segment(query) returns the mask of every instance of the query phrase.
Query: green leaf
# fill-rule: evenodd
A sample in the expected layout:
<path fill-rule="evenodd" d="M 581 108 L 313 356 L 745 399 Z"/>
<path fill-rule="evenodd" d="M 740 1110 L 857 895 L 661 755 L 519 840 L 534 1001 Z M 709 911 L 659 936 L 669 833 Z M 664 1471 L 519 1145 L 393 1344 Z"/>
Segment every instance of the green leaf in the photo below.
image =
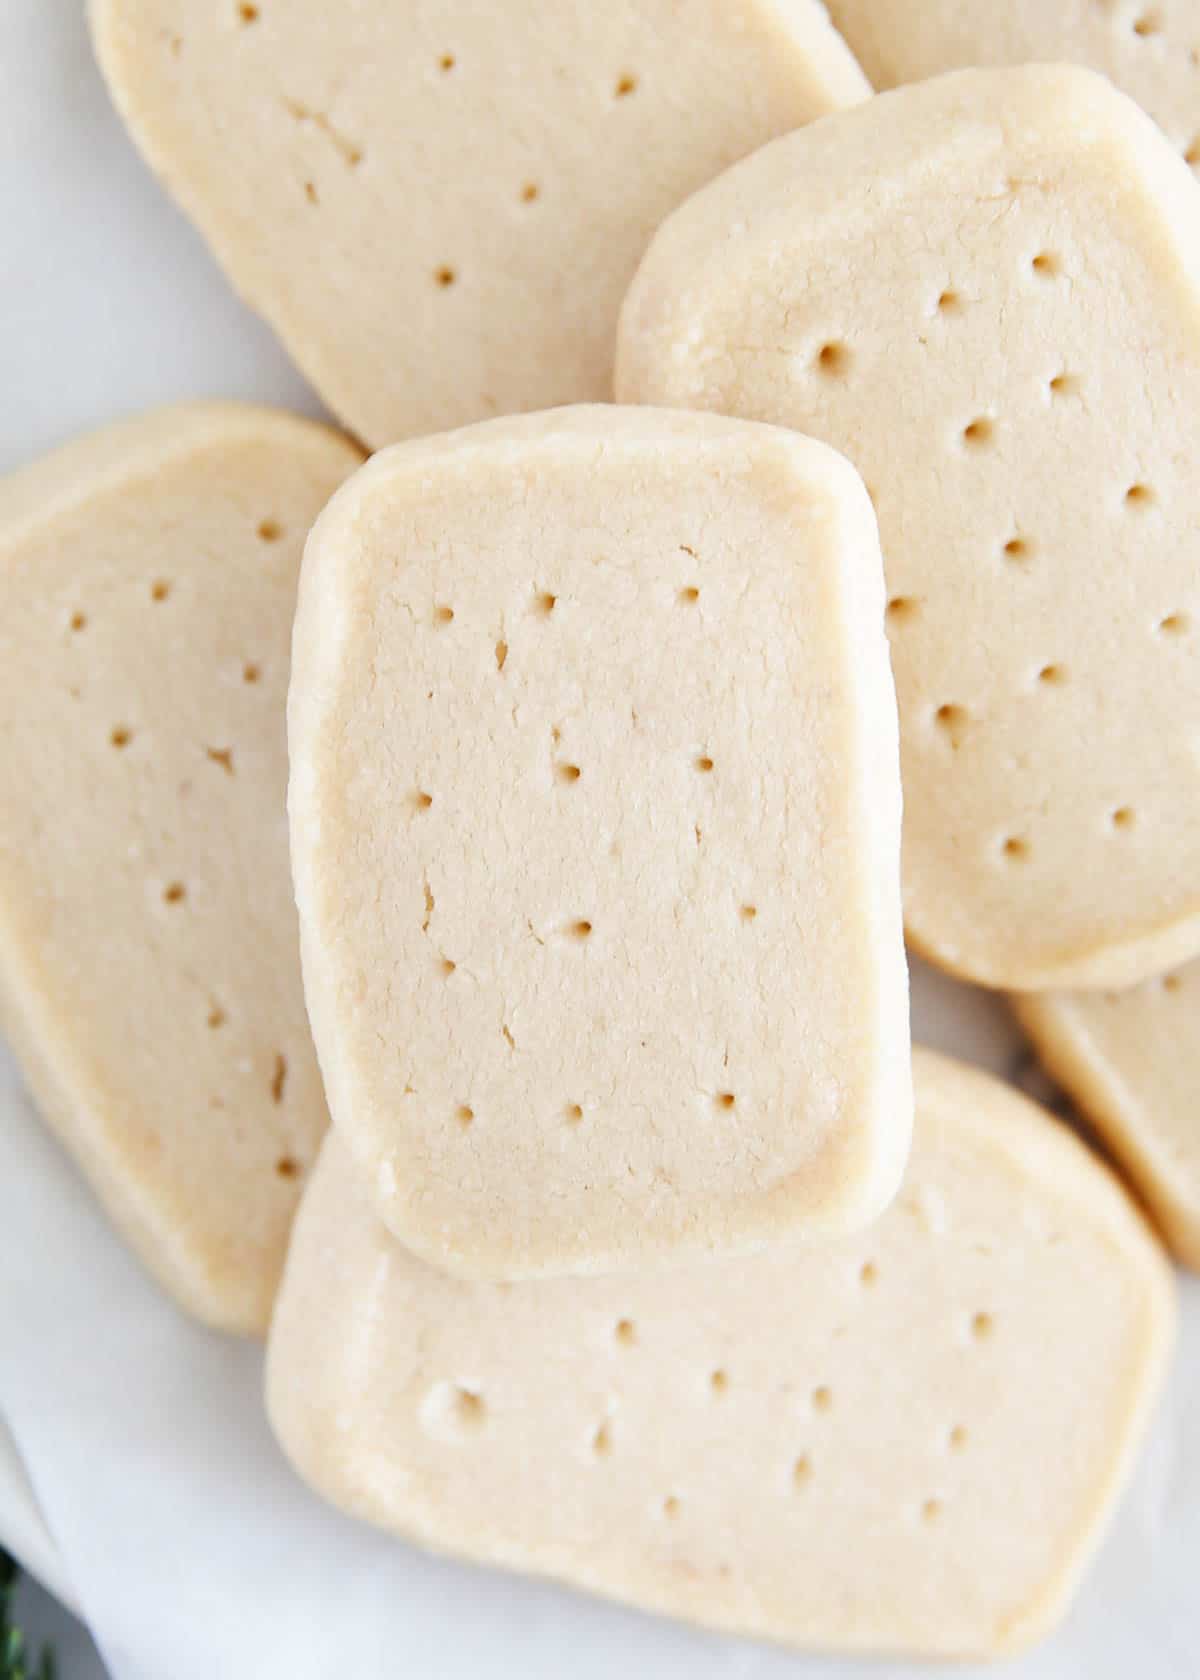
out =
<path fill-rule="evenodd" d="M 20 1571 L 14 1560 L 0 1548 L 0 1680 L 56 1680 L 56 1667 L 53 1652 L 47 1649 L 42 1652 L 35 1666 L 30 1667 L 31 1660 L 24 1633 L 13 1621 L 13 1604 Z"/>

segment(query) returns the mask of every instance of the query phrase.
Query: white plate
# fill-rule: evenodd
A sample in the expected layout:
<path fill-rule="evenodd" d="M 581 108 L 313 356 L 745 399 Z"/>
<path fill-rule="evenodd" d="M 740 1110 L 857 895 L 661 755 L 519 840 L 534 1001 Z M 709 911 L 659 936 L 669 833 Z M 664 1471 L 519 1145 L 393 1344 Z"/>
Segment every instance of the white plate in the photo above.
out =
<path fill-rule="evenodd" d="M 117 1243 L 70 1166 L 31 1116 L 0 1047 L 0 1410 L 21 1448 L 0 1430 L 0 1535 L 50 1587 L 81 1606 L 116 1680 L 394 1680 L 478 1680 L 607 1680 L 620 1671 L 670 1680 L 896 1680 L 941 1670 L 808 1660 L 687 1630 L 554 1588 L 435 1560 L 339 1518 L 297 1484 L 273 1447 L 261 1413 L 259 1350 L 205 1333 L 177 1315 Z M 0 471 L 17 465 L 83 429 L 155 403 L 197 395 L 240 396 L 320 410 L 267 331 L 237 304 L 194 235 L 143 170 L 113 116 L 93 65 L 79 0 L 3 0 L 0 4 Z M 1069 1624 L 1053 1642 L 1004 1672 L 1032 1680 L 1196 1680 L 1200 1642 L 1200 1292 L 1191 1286 L 1173 1383 L 1133 1488 Z M 999 1003 L 925 971 L 916 976 L 917 1036 L 994 1071 L 1028 1076 L 1014 1029 Z"/>
<path fill-rule="evenodd" d="M 64 1562 L 46 1524 L 24 1464 L 7 1423 L 0 1417 L 0 1544 L 68 1608 L 77 1610 L 73 1592 L 67 1577 Z"/>

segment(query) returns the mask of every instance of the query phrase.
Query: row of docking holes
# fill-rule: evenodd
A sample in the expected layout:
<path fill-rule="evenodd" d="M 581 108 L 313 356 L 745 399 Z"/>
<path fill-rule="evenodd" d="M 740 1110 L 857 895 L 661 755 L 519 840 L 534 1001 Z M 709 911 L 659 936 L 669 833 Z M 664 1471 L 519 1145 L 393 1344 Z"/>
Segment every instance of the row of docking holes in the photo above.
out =
<path fill-rule="evenodd" d="M 281 1051 L 275 1051 L 272 1058 L 268 1089 L 272 1105 L 281 1106 L 284 1102 L 289 1070 L 287 1058 Z M 276 1158 L 274 1169 L 277 1178 L 286 1181 L 296 1181 L 304 1172 L 303 1164 L 291 1153 L 283 1153 Z M 225 1006 L 211 998 L 207 1011 L 205 1023 L 209 1031 L 218 1032 L 229 1024 L 229 1016 Z M 253 1064 L 248 1060 L 239 1063 L 239 1071 L 250 1072 Z"/>
<path fill-rule="evenodd" d="M 559 596 L 549 591 L 535 589 L 530 602 L 530 615 L 543 620 L 549 620 L 556 609 Z M 431 621 L 434 629 L 446 629 L 456 620 L 453 607 L 443 602 L 433 606 Z M 700 597 L 699 586 L 685 585 L 676 591 L 676 601 L 682 607 L 692 607 L 698 604 Z M 497 672 L 504 673 L 510 649 L 507 641 L 502 638 L 494 644 L 494 656 Z M 578 766 L 563 764 L 558 769 L 559 779 L 569 782 L 577 781 L 581 773 Z M 696 769 L 706 772 L 712 770 L 713 762 L 705 753 L 698 753 L 694 762 Z M 419 794 L 415 797 L 420 807 L 426 809 L 432 802 L 427 796 Z M 681 551 L 695 556 L 695 551 L 684 547 Z"/>
<path fill-rule="evenodd" d="M 548 621 L 554 613 L 558 602 L 558 597 L 555 593 L 544 590 L 535 590 L 531 598 L 529 609 L 531 616 Z M 455 620 L 455 610 L 450 604 L 438 603 L 433 606 L 431 621 L 435 629 L 447 629 Z M 692 607 L 697 605 L 700 599 L 700 588 L 695 585 L 685 585 L 676 591 L 676 602 L 683 607 Z M 494 654 L 497 671 L 502 673 L 506 665 L 509 651 L 508 642 L 501 638 L 495 643 Z M 695 558 L 695 551 L 689 548 L 680 549 Z"/>
<path fill-rule="evenodd" d="M 230 746 L 204 745 L 205 757 L 229 776 L 235 776 L 234 749 Z M 122 722 L 113 726 L 109 733 L 109 743 L 116 751 L 124 751 L 134 742 L 135 732 L 129 724 Z M 172 599 L 172 585 L 167 579 L 157 578 L 149 586 L 148 597 L 152 604 L 161 605 Z M 78 607 L 68 615 L 67 628 L 72 638 L 80 637 L 90 626 L 88 614 Z M 283 534 L 282 527 L 273 519 L 261 521 L 257 529 L 258 538 L 265 543 L 276 543 Z M 248 686 L 258 685 L 262 676 L 262 667 L 258 662 L 247 660 L 242 663 L 240 670 L 241 681 Z M 164 900 L 169 903 L 179 903 L 185 895 L 185 889 L 178 883 L 172 883 L 164 890 Z"/>
<path fill-rule="evenodd" d="M 490 1420 L 485 1396 L 478 1388 L 442 1383 L 431 1388 L 425 1402 L 425 1416 L 437 1419 L 437 1433 L 460 1442 L 485 1434 Z M 608 1459 L 618 1450 L 618 1439 L 611 1414 L 598 1423 L 589 1440 L 590 1456 L 596 1461 Z M 797 1493 L 810 1488 L 816 1476 L 820 1452 L 803 1452 L 790 1463 L 788 1483 Z M 985 1343 L 995 1334 L 995 1318 L 989 1311 L 975 1311 L 964 1323 L 967 1342 Z M 710 1369 L 705 1384 L 714 1402 L 720 1402 L 737 1390 L 734 1376 L 725 1366 Z M 813 1421 L 836 1412 L 835 1395 L 831 1387 L 822 1383 L 809 1391 L 808 1408 Z M 634 1320 L 625 1318 L 616 1321 L 612 1337 L 617 1347 L 633 1351 L 640 1343 Z M 956 1422 L 944 1432 L 944 1450 L 955 1455 L 965 1452 L 970 1438 L 967 1426 Z M 669 1493 L 657 1503 L 656 1513 L 671 1522 L 683 1515 L 684 1503 L 677 1493 Z M 936 1523 L 944 1513 L 943 1500 L 932 1496 L 920 1504 L 920 1516 L 925 1523 Z M 863 1289 L 874 1289 L 880 1280 L 876 1263 L 867 1260 L 861 1267 L 857 1277 Z"/>
<path fill-rule="evenodd" d="M 284 1103 L 289 1071 L 288 1061 L 283 1052 L 278 1050 L 273 1053 L 267 1087 L 272 1104 L 279 1107 Z M 210 998 L 205 1015 L 205 1026 L 211 1032 L 220 1032 L 229 1025 L 229 1014 L 225 1006 L 214 998 Z M 285 1152 L 276 1159 L 274 1172 L 282 1180 L 290 1181 L 298 1179 L 304 1171 L 302 1163 L 293 1155 Z M 186 889 L 181 882 L 171 882 L 165 888 L 162 895 L 165 902 L 172 906 L 184 903 L 187 897 Z M 242 1072 L 252 1071 L 252 1063 L 248 1060 L 239 1064 Z"/>
<path fill-rule="evenodd" d="M 557 932 L 562 939 L 579 947 L 585 947 L 596 931 L 594 922 L 588 917 L 576 917 L 561 925 Z M 738 905 L 737 915 L 740 923 L 748 927 L 757 920 L 758 910 L 755 904 L 743 902 Z M 438 971 L 444 980 L 449 980 L 457 971 L 457 961 L 443 953 L 438 958 Z M 726 1109 L 734 1108 L 736 1101 L 735 1094 L 721 1091 L 714 1099 L 717 1106 Z M 433 804 L 432 795 L 419 793 L 414 796 L 415 809 L 428 810 Z M 432 897 L 426 886 L 426 915 L 422 927 L 422 933 L 428 933 Z M 460 1108 L 458 1114 L 459 1120 L 468 1126 L 474 1118 L 473 1111 L 468 1108 Z M 576 1120 L 582 1120 L 582 1111 L 577 1104 L 570 1104 L 568 1110 L 569 1116 Z M 540 936 L 535 936 L 539 945 L 545 946 L 546 940 Z"/>
<path fill-rule="evenodd" d="M 477 1115 L 475 1108 L 469 1103 L 461 1103 L 454 1109 L 454 1117 L 457 1127 L 466 1132 L 474 1125 Z M 722 1090 L 714 1093 L 711 1099 L 713 1108 L 720 1112 L 731 1113 L 737 1106 L 736 1092 Z M 562 1113 L 565 1122 L 572 1127 L 582 1126 L 585 1116 L 584 1107 L 577 1101 L 570 1101 L 563 1106 Z M 453 971 L 454 965 L 450 963 L 449 968 Z"/>
<path fill-rule="evenodd" d="M 283 1102 L 288 1072 L 286 1057 L 279 1051 L 273 1056 L 269 1087 L 272 1102 L 277 1105 Z M 188 895 L 186 883 L 173 879 L 164 885 L 161 892 L 162 901 L 169 909 L 186 905 Z M 227 775 L 235 775 L 233 748 L 205 746 L 205 756 Z M 281 1179 L 289 1180 L 300 1177 L 302 1166 L 293 1156 L 285 1154 L 276 1159 L 275 1171 Z M 125 724 L 118 724 L 110 730 L 109 741 L 114 750 L 123 751 L 134 741 L 134 731 Z M 228 1014 L 222 1005 L 213 1000 L 207 1011 L 206 1024 L 209 1030 L 215 1031 L 227 1026 Z M 266 543 L 275 543 L 283 534 L 282 527 L 274 519 L 266 519 L 256 528 L 259 539 Z M 152 604 L 163 604 L 171 598 L 171 584 L 161 577 L 150 584 L 148 594 Z M 69 615 L 68 627 L 72 635 L 79 635 L 88 628 L 88 614 L 78 609 Z M 245 662 L 241 673 L 244 684 L 255 685 L 260 681 L 261 669 L 255 662 Z"/>
<path fill-rule="evenodd" d="M 268 1089 L 272 1105 L 281 1106 L 284 1102 L 289 1070 L 287 1058 L 281 1051 L 275 1051 L 272 1058 Z M 300 1178 L 304 1171 L 303 1164 L 291 1153 L 283 1153 L 276 1158 L 274 1170 L 277 1177 L 285 1181 L 294 1181 Z M 220 1002 L 211 998 L 204 1023 L 210 1032 L 219 1032 L 229 1024 L 228 1012 Z M 238 1064 L 241 1071 L 249 1072 L 253 1064 L 248 1060 Z"/>
<path fill-rule="evenodd" d="M 279 542 L 285 534 L 283 525 L 274 517 L 266 517 L 259 521 L 254 533 L 261 544 L 270 546 Z M 159 577 L 152 580 L 148 588 L 148 598 L 153 605 L 161 605 L 172 599 L 172 585 L 168 579 Z M 74 635 L 87 630 L 89 622 L 87 614 L 82 609 L 76 609 L 68 617 L 68 628 Z M 245 669 L 247 682 L 258 681 L 258 668 L 247 665 Z"/>
<path fill-rule="evenodd" d="M 823 342 L 816 351 L 812 364 L 817 373 L 830 381 L 846 379 L 852 371 L 854 356 L 853 348 L 845 341 L 833 339 Z M 1029 257 L 1026 266 L 1027 276 L 1034 282 L 1049 282 L 1059 279 L 1064 271 L 1061 259 L 1053 252 L 1042 250 Z M 965 313 L 970 304 L 955 287 L 947 286 L 940 291 L 926 312 L 929 317 L 954 318 Z M 1063 371 L 1048 380 L 1048 393 L 1052 398 L 1077 394 L 1081 387 L 1077 377 Z M 972 422 L 964 430 L 964 442 L 983 443 L 991 437 L 986 422 Z"/>
<path fill-rule="evenodd" d="M 258 0 L 239 0 L 236 9 L 237 19 L 244 28 L 262 21 L 263 9 Z M 617 76 L 613 85 L 613 98 L 618 99 L 626 98 L 636 92 L 638 85 L 638 78 L 632 72 L 624 71 Z M 456 52 L 445 50 L 436 58 L 436 68 L 440 75 L 449 76 L 460 67 Z"/>
<path fill-rule="evenodd" d="M 325 113 L 294 99 L 284 99 L 284 106 L 295 120 L 315 127 L 330 143 L 348 169 L 355 170 L 363 163 L 365 147 L 343 134 Z M 610 93 L 614 102 L 624 102 L 638 91 L 638 77 L 631 72 L 622 70 L 613 80 Z M 242 0 L 237 9 L 237 16 L 243 28 L 258 24 L 262 18 L 262 6 L 250 0 Z M 517 202 L 530 207 L 541 199 L 543 189 L 537 180 L 525 179 L 516 194 Z M 438 78 L 451 78 L 460 67 L 457 53 L 445 50 L 436 58 L 435 67 Z M 447 289 L 458 283 L 459 271 L 452 264 L 441 264 L 433 270 L 433 282 L 438 288 Z M 304 183 L 305 198 L 313 207 L 320 204 L 320 195 L 315 180 L 307 179 Z M 175 50 L 179 51 L 182 43 L 177 36 Z"/>
<path fill-rule="evenodd" d="M 930 713 L 932 726 L 952 752 L 957 752 L 969 738 L 972 722 L 968 707 L 952 702 L 943 702 Z M 1056 662 L 1050 662 L 1037 667 L 1032 679 L 1032 687 L 1053 689 L 1065 686 L 1071 678 L 1067 666 Z M 909 623 L 919 616 L 920 604 L 914 597 L 896 596 L 889 601 L 887 616 L 891 623 Z M 1000 844 L 1000 854 L 1006 861 L 1017 863 L 1027 861 L 1031 855 L 1031 846 L 1027 837 L 1011 835 L 1003 838 Z M 1109 831 L 1128 834 L 1136 827 L 1136 812 L 1132 806 L 1122 805 L 1113 808 L 1106 814 Z M 1186 614 L 1176 612 L 1159 619 L 1154 627 L 1156 635 L 1172 638 L 1184 635 L 1190 629 L 1190 620 Z"/>
<path fill-rule="evenodd" d="M 949 701 L 938 706 L 932 714 L 933 723 L 954 751 L 964 743 L 971 723 L 967 708 Z M 923 605 L 918 597 L 896 593 L 887 602 L 887 619 L 890 627 L 897 630 L 919 622 Z M 961 436 L 964 447 L 973 450 L 987 448 L 994 441 L 995 423 L 991 416 L 980 416 L 964 425 Z M 1034 555 L 1035 545 L 1026 534 L 1013 533 L 1002 543 L 1000 551 L 1005 562 L 1025 567 Z M 1127 486 L 1120 499 L 1130 511 L 1143 511 L 1155 505 L 1156 495 L 1151 486 L 1139 480 Z M 1183 635 L 1192 627 L 1188 614 L 1175 610 L 1158 619 L 1152 627 L 1156 635 L 1173 639 Z M 818 354 L 817 363 L 824 373 L 845 373 L 849 361 L 845 346 L 826 344 Z M 1036 669 L 1034 684 L 1052 689 L 1068 682 L 1068 670 L 1062 663 L 1048 662 Z M 1030 857 L 1030 842 L 1021 836 L 1008 836 L 1000 843 L 1001 856 L 1015 863 Z M 1081 385 L 1077 377 L 1062 371 L 1047 382 L 1050 398 L 1077 393 Z M 1056 277 L 1062 269 L 1057 258 L 1043 251 L 1030 260 L 1031 272 L 1046 279 Z M 1116 831 L 1128 831 L 1135 826 L 1135 812 L 1126 805 L 1111 810 L 1108 824 Z M 954 291 L 942 291 L 936 303 L 940 313 L 954 313 L 961 307 L 961 301 Z"/>
<path fill-rule="evenodd" d="M 583 778 L 583 769 L 578 764 L 562 759 L 555 761 L 554 776 L 556 781 L 566 787 L 575 787 Z M 712 775 L 717 767 L 709 751 L 700 751 L 692 754 L 689 761 L 692 769 L 698 774 L 704 776 Z M 420 814 L 430 811 L 434 805 L 434 796 L 425 789 L 414 789 L 408 799 L 413 813 Z"/>

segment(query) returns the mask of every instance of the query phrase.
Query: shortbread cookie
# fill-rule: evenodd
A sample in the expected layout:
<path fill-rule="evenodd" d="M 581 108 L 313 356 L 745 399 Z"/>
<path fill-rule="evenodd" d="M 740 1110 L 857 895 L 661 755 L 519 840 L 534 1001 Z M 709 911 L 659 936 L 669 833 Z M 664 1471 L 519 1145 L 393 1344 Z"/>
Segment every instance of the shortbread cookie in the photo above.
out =
<path fill-rule="evenodd" d="M 0 484 L 0 668 L 4 682 L 5 748 L 0 754 L 0 1017 L 44 1115 L 80 1163 L 121 1232 L 179 1302 L 213 1325 L 245 1332 L 265 1329 L 298 1192 L 327 1120 L 303 1002 L 287 852 L 285 698 L 299 559 L 308 524 L 361 455 L 330 430 L 272 411 L 202 404 L 155 413 L 73 444 Z"/>
<path fill-rule="evenodd" d="M 1200 485 L 1193 467 L 1200 426 L 1200 190 L 1149 119 L 1095 75 L 1068 67 L 956 73 L 886 95 L 765 149 L 695 197 L 663 226 L 625 304 L 617 384 L 624 399 L 725 411 L 793 425 L 842 449 L 861 471 L 876 503 L 889 586 L 888 623 L 900 710 L 905 802 L 905 910 L 911 938 L 922 952 L 968 980 L 1017 989 L 1131 984 L 1200 950 L 1200 657 Z"/>
<path fill-rule="evenodd" d="M 292 850 L 309 1010 L 332 1113 L 369 1178 L 380 1215 L 402 1239 L 440 1267 L 485 1278 L 619 1268 L 678 1251 L 750 1249 L 799 1227 L 822 1233 L 872 1219 L 893 1195 L 906 1157 L 911 1104 L 906 982 L 900 921 L 898 757 L 875 520 L 860 480 L 831 450 L 785 431 L 711 417 L 587 407 L 485 424 L 381 453 L 345 487 L 312 531 L 303 568 L 290 702 Z"/>
<path fill-rule="evenodd" d="M 1194 962 L 1127 991 L 1102 993 L 1055 993 L 1014 998 L 1016 1013 L 1046 1066 L 1095 1125 L 1146 1201 L 1177 1255 L 1200 1270 L 1200 962 Z"/>
<path fill-rule="evenodd" d="M 274 327 L 305 373 L 347 425 L 374 445 L 494 415 L 610 396 L 614 330 L 621 297 L 656 225 L 690 192 L 763 142 L 870 93 L 866 80 L 816 0 L 556 0 L 553 6 L 456 0 L 369 0 L 332 10 L 324 0 L 91 0 L 97 52 L 117 104 L 144 154 L 197 225 L 238 290 Z"/>
<path fill-rule="evenodd" d="M 1002 1653 L 1042 1635 L 1061 1617 L 1131 1464 L 1165 1365 L 1173 1321 L 1172 1283 L 1160 1251 L 1118 1184 L 1070 1133 L 1012 1090 L 959 1064 L 917 1052 L 917 1136 L 900 1199 L 870 1232 L 820 1248 L 785 1243 L 757 1256 L 623 1278 L 562 1279 L 512 1287 L 457 1282 L 424 1267 L 372 1219 L 363 1182 L 336 1132 L 329 1137 L 299 1215 L 267 1355 L 268 1408 L 281 1443 L 305 1478 L 341 1507 L 438 1550 L 542 1574 L 712 1626 L 817 1647 L 946 1657 Z"/>
<path fill-rule="evenodd" d="M 1200 7 L 1195 0 L 1174 0 L 1167 6 L 1128 0 L 1011 0 L 830 0 L 829 12 L 877 88 L 888 88 L 957 68 L 1071 61 L 1101 72 L 1144 107 L 1194 168 L 1200 165 L 1200 93 L 1196 71 L 1200 60 Z"/>

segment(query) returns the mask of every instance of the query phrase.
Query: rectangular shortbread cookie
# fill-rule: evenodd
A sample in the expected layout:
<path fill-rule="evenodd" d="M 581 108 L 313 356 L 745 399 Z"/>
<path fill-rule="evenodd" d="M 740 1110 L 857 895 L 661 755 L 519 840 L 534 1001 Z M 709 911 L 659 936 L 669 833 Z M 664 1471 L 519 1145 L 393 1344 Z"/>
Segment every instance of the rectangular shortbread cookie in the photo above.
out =
<path fill-rule="evenodd" d="M 1013 998 L 1017 1015 L 1046 1066 L 1095 1125 L 1144 1198 L 1179 1258 L 1200 1270 L 1200 962 L 1194 962 L 1121 992 L 1053 993 Z"/>
<path fill-rule="evenodd" d="M 918 1119 L 912 1164 L 899 1199 L 871 1231 L 820 1249 L 780 1244 L 763 1255 L 626 1278 L 562 1279 L 511 1287 L 461 1283 L 422 1266 L 373 1217 L 365 1184 L 335 1130 L 327 1143 L 300 1212 L 268 1350 L 268 1405 L 276 1433 L 301 1474 L 335 1504 L 426 1546 L 544 1575 L 707 1625 L 819 1648 L 957 1657 L 1006 1653 L 1046 1633 L 1064 1612 L 1135 1452 L 1165 1365 L 1173 1320 L 1172 1281 L 1159 1250 L 1119 1185 L 1071 1134 L 1005 1085 L 925 1052 L 917 1058 Z"/>
<path fill-rule="evenodd" d="M 266 1324 L 300 1187 L 328 1119 L 303 1005 L 286 833 L 285 695 L 300 552 L 310 521 L 361 454 L 329 429 L 267 410 L 206 404 L 154 413 L 75 443 L 0 484 L 0 661 L 6 741 L 0 757 L 0 1018 L 43 1113 L 84 1169 L 118 1227 L 153 1272 L 191 1312 L 222 1328 L 260 1332 Z"/>
<path fill-rule="evenodd" d="M 742 155 L 811 119 L 868 96 L 869 86 L 818 0 L 506 0 L 358 0 L 348 7 L 315 0 L 91 0 L 97 53 L 116 102 L 141 150 L 206 238 L 238 291 L 269 321 L 330 406 L 372 446 L 500 414 L 610 396 L 613 337 L 620 299 L 655 226 L 689 193 Z"/>
<path fill-rule="evenodd" d="M 657 234 L 625 304 L 617 365 L 620 399 L 730 413 L 794 426 L 839 448 L 861 470 L 878 512 L 889 587 L 888 622 L 902 727 L 905 922 L 917 948 L 962 978 L 1015 990 L 1129 985 L 1200 951 L 1200 698 L 1197 438 L 1200 434 L 1200 188 L 1150 119 L 1095 74 L 1068 66 L 955 73 L 886 94 L 768 146 L 695 195 Z"/>
<path fill-rule="evenodd" d="M 476 1276 L 511 1277 L 625 1267 L 682 1251 L 752 1249 L 793 1230 L 835 1231 L 874 1218 L 895 1191 L 906 1157 L 910 1103 L 907 986 L 900 927 L 898 759 L 876 527 L 861 481 L 832 451 L 787 432 L 713 417 L 587 407 L 491 423 L 379 453 L 330 504 L 308 540 L 300 594 L 290 706 L 292 849 L 308 1004 L 333 1117 L 368 1176 L 382 1219 L 433 1263 Z"/>

